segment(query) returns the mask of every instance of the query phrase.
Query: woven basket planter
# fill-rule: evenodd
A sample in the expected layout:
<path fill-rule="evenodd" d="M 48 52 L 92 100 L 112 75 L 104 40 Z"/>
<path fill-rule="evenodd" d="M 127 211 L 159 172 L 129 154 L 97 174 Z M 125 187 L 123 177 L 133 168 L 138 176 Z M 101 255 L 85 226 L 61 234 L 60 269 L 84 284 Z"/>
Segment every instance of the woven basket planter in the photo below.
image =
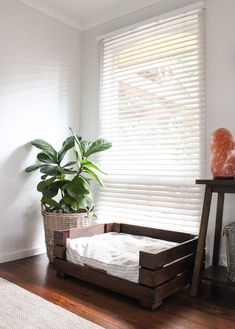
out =
<path fill-rule="evenodd" d="M 92 213 L 57 213 L 47 212 L 43 210 L 42 212 L 44 225 L 45 234 L 45 238 L 47 253 L 50 262 L 52 263 L 54 258 L 54 231 L 70 229 L 71 228 L 76 228 L 83 227 L 91 225 L 91 221 Z"/>

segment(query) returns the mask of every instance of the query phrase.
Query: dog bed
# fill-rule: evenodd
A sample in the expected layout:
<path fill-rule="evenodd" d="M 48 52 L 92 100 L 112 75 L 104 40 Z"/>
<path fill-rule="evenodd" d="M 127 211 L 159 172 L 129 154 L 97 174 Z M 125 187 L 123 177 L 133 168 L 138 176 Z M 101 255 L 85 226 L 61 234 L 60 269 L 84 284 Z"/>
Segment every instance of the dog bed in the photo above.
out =
<path fill-rule="evenodd" d="M 120 223 L 103 224 L 93 225 L 83 228 L 72 229 L 64 231 L 56 231 L 54 234 L 54 244 L 55 257 L 53 265 L 56 270 L 58 275 L 62 276 L 69 275 L 91 283 L 131 297 L 139 300 L 142 305 L 153 310 L 162 304 L 163 299 L 170 295 L 179 289 L 191 282 L 192 272 L 198 237 L 187 233 L 177 232 Z M 115 257 L 119 258 L 118 262 L 114 262 Z M 90 245 L 87 241 L 93 241 Z"/>

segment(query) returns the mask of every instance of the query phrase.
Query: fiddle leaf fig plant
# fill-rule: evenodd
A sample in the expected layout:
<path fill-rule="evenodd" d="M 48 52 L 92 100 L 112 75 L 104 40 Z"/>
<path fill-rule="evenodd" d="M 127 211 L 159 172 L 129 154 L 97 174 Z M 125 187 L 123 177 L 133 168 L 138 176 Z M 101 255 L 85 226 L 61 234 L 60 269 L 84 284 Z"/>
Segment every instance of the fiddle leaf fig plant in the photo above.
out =
<path fill-rule="evenodd" d="M 56 151 L 51 144 L 41 139 L 35 139 L 30 143 L 41 151 L 37 155 L 37 163 L 24 169 L 27 173 L 37 170 L 42 174 L 41 179 L 37 186 L 37 190 L 42 193 L 41 201 L 42 207 L 45 211 L 52 212 L 62 212 L 66 213 L 83 212 L 88 212 L 92 211 L 94 207 L 91 186 L 92 181 L 96 181 L 102 188 L 104 186 L 99 174 L 106 174 L 89 157 L 93 154 L 106 150 L 112 147 L 111 143 L 104 139 L 98 139 L 93 142 L 87 141 L 76 135 L 70 127 L 71 135 L 63 143 L 60 150 Z M 69 151 L 72 161 L 65 162 L 65 156 Z"/>

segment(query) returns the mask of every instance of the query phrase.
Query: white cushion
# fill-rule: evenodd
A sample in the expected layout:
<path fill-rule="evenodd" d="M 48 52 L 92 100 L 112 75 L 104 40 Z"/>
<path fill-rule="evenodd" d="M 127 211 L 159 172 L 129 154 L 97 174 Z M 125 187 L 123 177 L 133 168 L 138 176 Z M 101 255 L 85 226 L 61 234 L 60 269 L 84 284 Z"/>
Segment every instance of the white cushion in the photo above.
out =
<path fill-rule="evenodd" d="M 143 251 L 157 253 L 173 247 L 177 245 L 177 243 L 143 236 L 138 236 L 121 233 L 112 232 L 110 233 L 101 234 L 88 237 L 84 237 L 73 239 L 67 239 L 67 247 L 66 256 L 68 261 L 82 266 L 86 265 L 100 269 L 105 271 L 109 274 L 115 276 L 134 282 L 138 282 L 139 278 L 139 250 Z"/>

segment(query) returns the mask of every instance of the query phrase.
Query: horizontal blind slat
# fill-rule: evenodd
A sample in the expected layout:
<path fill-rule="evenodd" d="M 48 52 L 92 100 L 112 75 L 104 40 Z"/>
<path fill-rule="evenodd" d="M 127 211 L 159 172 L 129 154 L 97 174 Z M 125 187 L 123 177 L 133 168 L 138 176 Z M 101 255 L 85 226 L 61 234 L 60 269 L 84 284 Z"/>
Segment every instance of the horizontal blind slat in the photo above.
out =
<path fill-rule="evenodd" d="M 182 24 L 187 24 L 187 20 L 190 24 L 192 24 L 199 19 L 200 13 L 195 14 L 197 15 L 191 14 L 186 14 L 173 19 L 168 21 L 162 22 L 161 24 L 155 23 L 148 24 L 143 26 L 137 30 L 133 31 L 130 31 L 123 34 L 117 35 L 117 36 L 104 39 L 105 43 L 106 46 L 111 45 L 114 49 L 116 44 L 125 41 L 127 42 L 140 35 L 141 36 L 151 32 L 156 33 L 156 30 L 160 32 L 160 33 L 164 32 L 164 29 L 168 28 L 172 28 L 172 25 L 177 27 L 177 24 L 182 27 Z"/>

